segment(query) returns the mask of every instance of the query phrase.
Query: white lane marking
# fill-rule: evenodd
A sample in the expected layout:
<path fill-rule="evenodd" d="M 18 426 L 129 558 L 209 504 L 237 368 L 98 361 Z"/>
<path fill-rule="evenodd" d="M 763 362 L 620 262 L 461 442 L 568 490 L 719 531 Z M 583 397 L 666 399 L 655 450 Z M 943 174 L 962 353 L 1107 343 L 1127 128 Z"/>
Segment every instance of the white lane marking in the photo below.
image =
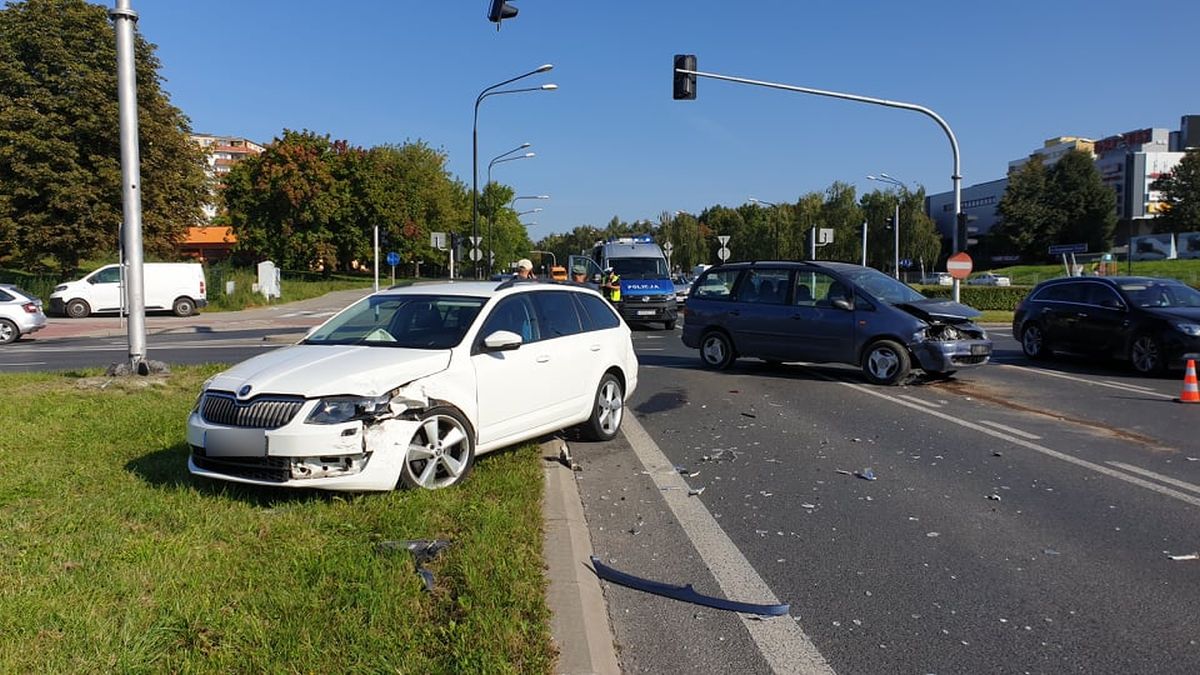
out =
<path fill-rule="evenodd" d="M 640 336 L 646 339 L 663 339 L 664 335 L 643 335 L 645 336 Z"/>
<path fill-rule="evenodd" d="M 1154 389 L 1140 385 L 1109 380 L 1103 380 L 1102 382 L 1113 385 L 1126 387 L 1148 392 L 1155 392 Z"/>
<path fill-rule="evenodd" d="M 758 603 L 773 603 L 779 600 L 741 552 L 727 536 L 701 501 L 689 496 L 686 481 L 636 419 L 627 414 L 622 421 L 622 430 L 639 460 L 660 491 L 678 522 L 713 575 L 727 598 Z M 739 614 L 743 624 L 770 667 L 777 673 L 834 673 L 816 647 L 790 615 L 759 621 Z"/>
<path fill-rule="evenodd" d="M 1138 474 L 1158 480 L 1161 482 L 1185 489 L 1193 492 L 1200 493 L 1200 486 L 1160 474 L 1138 467 L 1120 462 L 1108 461 L 1106 464 L 1120 468 Z"/>
<path fill-rule="evenodd" d="M 6 362 L 4 363 L 0 363 L 0 366 L 24 366 L 41 365 L 45 365 L 47 362 Z"/>
<path fill-rule="evenodd" d="M 904 401 L 890 395 L 874 391 L 864 386 L 836 379 L 821 372 L 809 369 L 812 373 L 822 378 L 856 390 L 863 393 L 907 407 L 952 423 L 1040 453 L 1125 482 L 1137 485 L 1195 506 L 1200 507 L 1200 498 L 1149 482 L 1105 466 L 1088 461 L 1006 433 L 964 420 L 958 419 L 948 414 Z"/>
<path fill-rule="evenodd" d="M 1135 388 L 1130 385 L 1122 384 L 1118 385 L 1096 380 L 1090 380 L 1061 373 L 1042 369 L 1016 366 L 1007 364 L 997 363 L 996 367 L 1019 370 L 1023 372 L 1039 374 L 1096 386 L 1112 388 L 1128 392 L 1155 396 L 1165 399 L 1174 399 L 1174 396 L 1147 389 Z"/>
<path fill-rule="evenodd" d="M 1017 436 L 1031 440 L 1041 440 L 1042 437 L 1010 426 L 988 420 L 979 419 L 978 423 L 983 424 Z"/>
<path fill-rule="evenodd" d="M 919 398 L 907 395 L 898 395 L 898 397 L 911 402 L 935 408 L 942 408 L 941 404 L 920 399 Z"/>
<path fill-rule="evenodd" d="M 265 343 L 261 340 L 249 340 L 247 341 L 199 342 L 165 343 L 151 343 L 149 347 L 151 351 L 164 351 L 174 348 L 211 349 L 242 348 L 260 346 L 286 346 L 291 343 L 277 343 L 271 344 Z M 44 347 L 28 350 L 29 353 L 61 352 L 106 352 L 123 351 L 128 348 L 124 345 L 111 347 L 101 346 Z"/>
<path fill-rule="evenodd" d="M 639 347 L 635 350 L 638 352 L 656 352 L 665 351 L 665 348 L 655 348 L 643 347 Z"/>

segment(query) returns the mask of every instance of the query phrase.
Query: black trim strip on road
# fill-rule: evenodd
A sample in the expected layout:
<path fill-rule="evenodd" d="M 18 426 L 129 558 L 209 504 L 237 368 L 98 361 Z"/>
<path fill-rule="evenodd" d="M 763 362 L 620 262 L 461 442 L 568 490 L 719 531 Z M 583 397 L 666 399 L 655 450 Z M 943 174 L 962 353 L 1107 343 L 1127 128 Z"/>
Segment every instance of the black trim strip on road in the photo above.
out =
<path fill-rule="evenodd" d="M 636 577 L 607 566 L 600 562 L 599 558 L 593 555 L 591 559 L 592 566 L 598 577 L 623 586 L 649 593 L 713 608 L 737 612 L 773 616 L 787 615 L 790 610 L 790 605 L 786 603 L 767 605 L 741 602 L 707 596 L 697 593 L 691 584 L 678 586 Z"/>

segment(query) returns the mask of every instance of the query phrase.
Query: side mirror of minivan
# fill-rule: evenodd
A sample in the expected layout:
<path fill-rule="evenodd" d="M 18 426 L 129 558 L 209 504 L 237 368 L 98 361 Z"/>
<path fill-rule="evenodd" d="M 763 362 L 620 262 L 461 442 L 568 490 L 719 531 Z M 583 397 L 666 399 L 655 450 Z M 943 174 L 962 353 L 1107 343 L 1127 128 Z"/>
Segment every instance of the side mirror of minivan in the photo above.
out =
<path fill-rule="evenodd" d="M 849 311 L 853 310 L 853 304 L 848 300 L 843 298 L 839 298 L 831 301 L 832 306 L 845 310 Z"/>
<path fill-rule="evenodd" d="M 1106 298 L 1100 302 L 1100 306 L 1105 308 L 1112 309 L 1124 309 L 1125 307 L 1123 303 L 1119 300 L 1115 298 Z"/>

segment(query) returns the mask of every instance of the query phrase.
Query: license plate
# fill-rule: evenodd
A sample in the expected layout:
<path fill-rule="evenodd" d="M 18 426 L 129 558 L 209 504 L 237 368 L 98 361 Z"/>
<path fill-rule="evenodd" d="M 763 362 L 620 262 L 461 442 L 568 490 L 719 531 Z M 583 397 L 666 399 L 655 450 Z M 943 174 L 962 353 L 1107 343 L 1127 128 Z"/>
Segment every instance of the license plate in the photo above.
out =
<path fill-rule="evenodd" d="M 973 355 L 985 355 L 991 353 L 988 345 L 975 344 L 970 346 L 970 353 Z"/>
<path fill-rule="evenodd" d="M 643 316 L 652 315 L 656 314 L 656 310 L 649 309 L 647 310 L 638 310 L 636 315 Z"/>
<path fill-rule="evenodd" d="M 205 452 L 208 457 L 262 457 L 266 455 L 266 439 L 264 429 L 249 429 L 231 428 L 229 429 L 208 429 L 205 434 Z"/>

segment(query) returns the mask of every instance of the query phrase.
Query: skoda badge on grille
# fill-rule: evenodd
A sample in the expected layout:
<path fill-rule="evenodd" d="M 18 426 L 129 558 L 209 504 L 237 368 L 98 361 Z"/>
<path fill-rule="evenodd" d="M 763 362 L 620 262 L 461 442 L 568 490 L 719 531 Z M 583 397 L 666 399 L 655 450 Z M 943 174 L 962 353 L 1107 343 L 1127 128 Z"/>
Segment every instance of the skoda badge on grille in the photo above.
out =
<path fill-rule="evenodd" d="M 252 387 L 248 384 L 241 387 L 238 392 L 238 397 L 244 397 L 248 395 L 251 391 Z"/>

